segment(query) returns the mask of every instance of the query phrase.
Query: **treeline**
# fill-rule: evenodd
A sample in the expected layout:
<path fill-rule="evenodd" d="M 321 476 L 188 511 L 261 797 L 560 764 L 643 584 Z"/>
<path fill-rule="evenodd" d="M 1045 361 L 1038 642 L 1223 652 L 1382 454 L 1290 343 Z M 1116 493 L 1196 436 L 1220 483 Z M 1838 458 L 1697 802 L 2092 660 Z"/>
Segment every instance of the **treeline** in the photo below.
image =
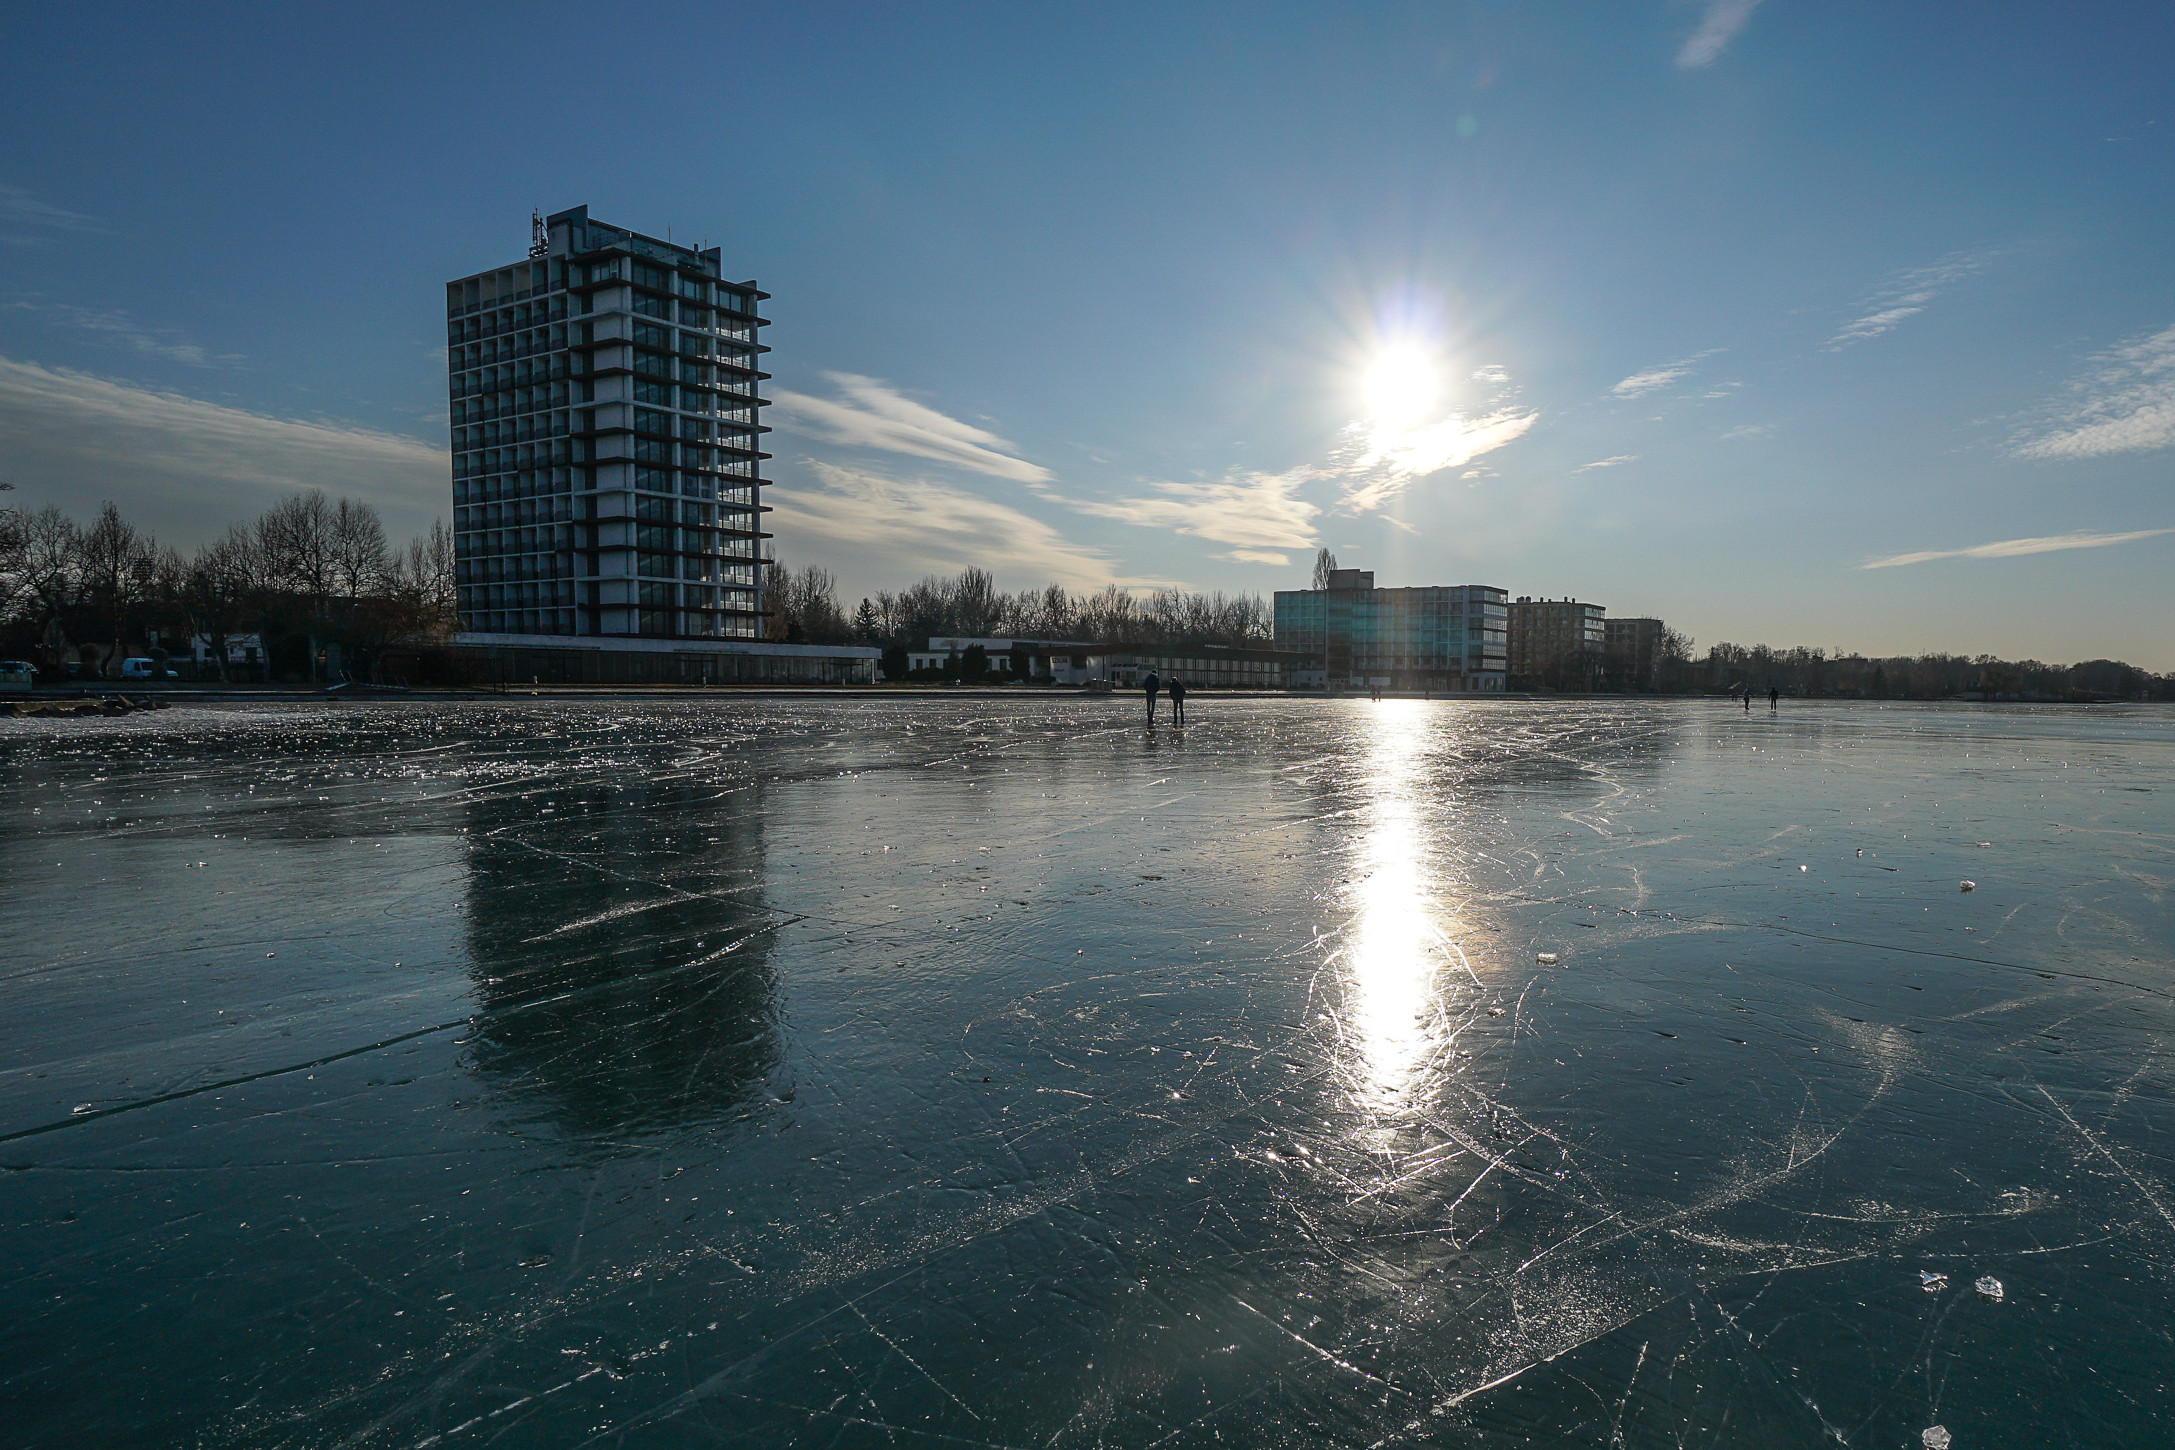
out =
<path fill-rule="evenodd" d="M 2069 665 L 1936 653 L 1917 656 L 1869 657 L 1814 648 L 1775 649 L 1765 645 L 1744 646 L 1726 642 L 1712 646 L 1704 657 L 1693 659 L 1686 653 L 1659 661 L 1659 685 L 1663 690 L 1766 693 L 1770 688 L 1795 696 L 1826 696 L 1883 699 L 1938 699 L 1964 697 L 2026 700 L 2175 699 L 2175 675 L 2159 675 L 2119 661 L 2100 659 Z"/>
<path fill-rule="evenodd" d="M 1111 584 L 1091 593 L 1070 593 L 1059 583 L 1011 594 L 997 588 L 991 573 L 973 566 L 950 578 L 930 576 L 896 594 L 881 591 L 861 599 L 850 612 L 840 603 L 835 575 L 815 565 L 795 570 L 774 561 L 768 574 L 774 638 L 808 642 L 919 646 L 927 637 L 995 637 L 1145 644 L 1183 641 L 1241 646 L 1267 646 L 1273 635 L 1273 615 L 1261 596 L 1160 590 L 1138 598 Z"/>
<path fill-rule="evenodd" d="M 0 652 L 32 659 L 44 671 L 90 679 L 116 679 L 123 658 L 146 657 L 159 664 L 195 657 L 197 639 L 206 643 L 212 678 L 323 678 L 336 655 L 343 675 L 369 679 L 387 649 L 434 645 L 449 640 L 456 621 L 452 535 L 442 523 L 397 550 L 389 541 L 378 513 L 368 504 L 307 491 L 287 498 L 187 556 L 130 523 L 110 501 L 85 525 L 52 505 L 36 512 L 0 506 Z M 260 657 L 252 668 L 229 656 L 236 636 L 253 636 Z"/>

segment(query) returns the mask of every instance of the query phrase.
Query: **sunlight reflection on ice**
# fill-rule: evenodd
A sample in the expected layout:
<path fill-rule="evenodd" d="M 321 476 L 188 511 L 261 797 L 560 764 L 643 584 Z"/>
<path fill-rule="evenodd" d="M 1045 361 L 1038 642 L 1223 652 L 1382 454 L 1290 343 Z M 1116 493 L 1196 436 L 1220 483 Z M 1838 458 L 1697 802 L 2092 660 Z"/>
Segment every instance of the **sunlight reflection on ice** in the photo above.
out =
<path fill-rule="evenodd" d="M 1361 1062 L 1360 1107 L 1375 1112 L 1395 1111 L 1434 1051 L 1441 1012 L 1438 977 L 1447 960 L 1443 949 L 1447 939 L 1429 859 L 1423 767 L 1432 734 L 1446 722 L 1433 706 L 1417 701 L 1393 701 L 1380 704 L 1367 761 L 1368 803 L 1350 900 L 1355 911 L 1344 956 L 1351 1016 Z"/>

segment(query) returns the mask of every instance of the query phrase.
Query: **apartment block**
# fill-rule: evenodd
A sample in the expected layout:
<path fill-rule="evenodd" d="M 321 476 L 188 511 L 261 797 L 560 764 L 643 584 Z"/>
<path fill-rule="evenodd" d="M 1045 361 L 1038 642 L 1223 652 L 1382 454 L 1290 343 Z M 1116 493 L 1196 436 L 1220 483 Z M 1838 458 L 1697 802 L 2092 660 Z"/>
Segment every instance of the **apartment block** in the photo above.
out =
<path fill-rule="evenodd" d="M 1522 685 L 1536 685 L 1559 689 L 1590 690 L 1598 687 L 1606 649 L 1606 612 L 1603 606 L 1568 599 L 1554 600 L 1521 597 L 1508 607 L 1509 676 Z"/>
<path fill-rule="evenodd" d="M 761 425 L 759 304 L 769 294 L 723 277 L 720 249 L 695 249 L 593 221 L 582 206 L 541 219 L 527 259 L 448 283 L 447 306 L 457 573 L 462 630 L 505 638 L 756 639 L 763 638 Z"/>
<path fill-rule="evenodd" d="M 1616 688 L 1632 690 L 1648 690 L 1657 687 L 1665 623 L 1657 618 L 1610 618 L 1605 619 L 1605 665 L 1610 684 Z"/>

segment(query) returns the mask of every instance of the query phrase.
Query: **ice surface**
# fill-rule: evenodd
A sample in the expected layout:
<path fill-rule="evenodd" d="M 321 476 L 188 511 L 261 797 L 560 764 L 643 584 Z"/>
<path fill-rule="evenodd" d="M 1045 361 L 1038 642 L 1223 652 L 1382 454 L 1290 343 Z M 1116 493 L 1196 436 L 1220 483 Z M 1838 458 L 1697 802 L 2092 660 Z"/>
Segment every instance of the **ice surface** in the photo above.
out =
<path fill-rule="evenodd" d="M 0 725 L 0 903 L 7 1011 L 0 1014 L 0 1418 L 11 1445 L 1576 1445 L 1911 1444 L 1941 1425 L 1962 1445 L 2167 1443 L 2175 1189 L 2168 1180 L 2175 717 L 2154 710 L 1811 705 L 1747 718 L 1733 703 L 1258 702 L 1199 697 L 1195 724 L 1144 729 L 1129 699 L 272 706 Z M 2006 1280 L 2006 1301 L 1916 1291 L 1917 1270 Z"/>

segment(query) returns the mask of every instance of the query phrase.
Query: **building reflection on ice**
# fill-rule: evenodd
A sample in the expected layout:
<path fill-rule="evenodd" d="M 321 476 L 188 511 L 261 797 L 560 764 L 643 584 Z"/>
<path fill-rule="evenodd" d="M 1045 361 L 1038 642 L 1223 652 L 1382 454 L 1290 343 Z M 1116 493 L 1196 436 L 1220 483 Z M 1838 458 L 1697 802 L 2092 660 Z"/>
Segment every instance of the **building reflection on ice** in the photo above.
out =
<path fill-rule="evenodd" d="M 517 1110 L 516 1121 L 602 1145 L 760 1113 L 780 1095 L 777 991 L 769 958 L 777 916 L 762 901 L 763 841 L 760 790 L 717 791 L 632 777 L 541 782 L 533 792 L 479 793 L 470 806 L 469 936 L 480 1016 L 469 1047 L 473 1067 Z"/>

